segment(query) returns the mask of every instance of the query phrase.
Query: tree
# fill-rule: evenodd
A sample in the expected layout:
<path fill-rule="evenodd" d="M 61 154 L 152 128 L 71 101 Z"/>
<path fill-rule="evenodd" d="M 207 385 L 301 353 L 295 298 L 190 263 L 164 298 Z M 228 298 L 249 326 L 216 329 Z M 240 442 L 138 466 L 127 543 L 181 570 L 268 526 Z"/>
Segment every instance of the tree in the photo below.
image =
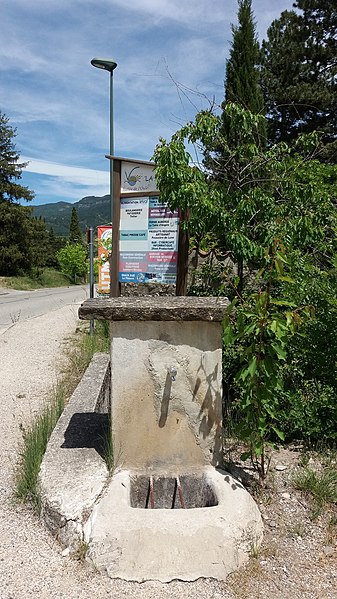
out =
<path fill-rule="evenodd" d="M 34 196 L 33 192 L 18 182 L 21 178 L 22 170 L 27 164 L 19 162 L 19 155 L 15 148 L 14 139 L 17 132 L 9 125 L 9 119 L 0 111 L 0 219 L 1 223 L 0 242 L 0 274 L 11 275 L 31 269 L 33 256 L 30 246 L 30 221 L 31 209 L 20 205 L 19 200 L 31 201 Z"/>
<path fill-rule="evenodd" d="M 298 138 L 293 149 L 285 143 L 266 147 L 260 146 L 257 133 L 263 116 L 254 114 L 238 105 L 227 102 L 224 108 L 226 118 L 230 124 L 229 131 L 237 131 L 239 143 L 233 146 L 231 136 L 225 137 L 219 121 L 210 111 L 198 114 L 194 122 L 188 124 L 175 134 L 169 143 L 162 139 L 155 152 L 156 177 L 163 200 L 173 209 L 191 210 L 191 219 L 187 224 L 193 236 L 195 230 L 213 234 L 219 249 L 230 251 L 234 262 L 244 261 L 249 274 L 246 288 L 241 288 L 239 278 L 223 271 L 222 292 L 233 299 L 225 330 L 226 346 L 233 345 L 236 357 L 230 373 L 224 373 L 239 408 L 241 417 L 240 436 L 248 442 L 249 453 L 263 478 L 266 472 L 266 442 L 278 437 L 285 438 L 280 428 L 280 403 L 284 397 L 284 384 L 287 378 L 284 372 L 289 344 L 296 333 L 296 328 L 304 319 L 312 319 L 311 306 L 308 302 L 308 276 L 327 278 L 337 263 L 337 243 L 336 239 L 337 219 L 334 202 L 337 192 L 337 171 L 334 166 L 319 163 L 319 137 L 316 133 Z M 228 157 L 220 177 L 213 177 L 204 169 L 191 165 L 191 158 L 184 147 L 186 143 L 197 143 L 206 150 L 219 144 L 219 137 Z M 322 305 L 336 304 L 329 290 Z M 327 351 L 327 347 L 319 347 L 322 352 Z M 332 324 L 336 317 L 333 313 Z"/>
<path fill-rule="evenodd" d="M 20 205 L 15 202 L 12 203 L 0 198 L 0 274 L 4 276 L 10 276 L 19 274 L 30 270 L 33 264 L 33 257 L 30 245 L 31 230 L 30 227 L 30 209 Z"/>
<path fill-rule="evenodd" d="M 71 216 L 69 234 L 69 241 L 72 243 L 77 244 L 81 242 L 82 240 L 82 236 L 80 227 L 78 219 L 77 211 L 75 207 L 72 208 Z"/>
<path fill-rule="evenodd" d="M 233 169 L 233 157 L 231 150 L 242 145 L 245 139 L 240 136 L 245 134 L 232 118 L 227 110 L 227 106 L 234 103 L 253 114 L 264 116 L 264 104 L 263 97 L 259 82 L 260 76 L 259 70 L 260 54 L 259 46 L 256 35 L 255 24 L 252 9 L 251 0 L 239 0 L 238 21 L 238 26 L 232 26 L 233 40 L 229 58 L 226 64 L 225 93 L 225 99 L 223 103 L 219 129 L 214 139 L 214 145 L 206 143 L 205 164 L 210 172 L 210 176 L 222 181 L 228 168 Z M 263 147 L 266 139 L 265 118 L 260 118 L 257 126 L 254 130 L 254 144 Z M 239 286 L 242 290 L 243 280 L 244 257 L 237 251 L 237 270 L 239 278 Z M 230 246 L 224 247 L 226 251 L 230 250 Z"/>
<path fill-rule="evenodd" d="M 256 114 L 262 114 L 264 109 L 264 103 L 262 94 L 259 83 L 259 72 L 258 68 L 260 57 L 259 46 L 256 35 L 256 30 L 252 11 L 251 0 L 239 0 L 238 20 L 239 26 L 232 26 L 233 40 L 229 58 L 226 64 L 225 95 L 225 103 L 230 102 L 236 103 Z"/>
<path fill-rule="evenodd" d="M 61 237 L 56 237 L 52 229 L 48 231 L 44 219 L 41 217 L 29 217 L 29 245 L 32 256 L 32 265 L 35 270 L 35 274 L 45 267 L 53 267 L 58 268 L 59 264 L 56 255 L 59 250 L 65 245 L 65 240 Z"/>
<path fill-rule="evenodd" d="M 58 266 L 57 253 L 61 248 L 65 246 L 67 241 L 65 237 L 55 235 L 53 228 L 51 227 L 48 232 L 48 238 L 46 246 L 46 258 L 45 262 L 46 266 L 53 267 L 57 268 Z"/>
<path fill-rule="evenodd" d="M 222 129 L 228 143 L 237 144 L 241 144 L 238 138 L 239 132 L 236 130 L 230 131 L 231 120 L 227 118 L 225 107 L 228 102 L 237 103 L 254 114 L 264 114 L 264 101 L 259 81 L 260 77 L 259 69 L 260 55 L 259 46 L 256 35 L 256 29 L 251 4 L 251 0 L 239 0 L 238 21 L 238 26 L 232 26 L 233 41 L 229 59 L 226 64 L 225 93 L 225 99 L 222 105 Z M 264 121 L 261 120 L 259 126 L 260 143 L 264 143 L 265 135 L 265 130 Z M 228 158 L 224 154 L 223 148 L 219 147 L 218 153 L 222 158 L 221 163 Z"/>
<path fill-rule="evenodd" d="M 282 12 L 280 18 L 273 22 L 267 32 L 267 39 L 262 42 L 262 82 L 269 124 L 269 138 L 271 142 L 288 141 L 296 138 L 300 133 L 306 133 L 317 130 L 323 132 L 325 144 L 334 144 L 337 133 L 337 85 L 336 81 L 337 67 L 337 43 L 336 39 L 337 11 L 334 0 L 299 0 L 293 5 L 301 12 L 289 11 Z M 336 150 L 330 145 L 330 156 Z"/>
<path fill-rule="evenodd" d="M 21 179 L 23 169 L 27 163 L 19 163 L 19 155 L 15 148 L 14 139 L 16 135 L 16 130 L 9 125 L 9 119 L 0 111 L 0 201 L 17 202 L 22 199 L 26 201 L 31 201 L 35 194 L 27 188 L 16 182 Z"/>
<path fill-rule="evenodd" d="M 76 284 L 78 278 L 85 279 L 87 270 L 87 252 L 85 247 L 80 243 L 75 244 L 68 241 L 66 245 L 57 253 L 57 256 L 62 272 L 67 276 Z"/>

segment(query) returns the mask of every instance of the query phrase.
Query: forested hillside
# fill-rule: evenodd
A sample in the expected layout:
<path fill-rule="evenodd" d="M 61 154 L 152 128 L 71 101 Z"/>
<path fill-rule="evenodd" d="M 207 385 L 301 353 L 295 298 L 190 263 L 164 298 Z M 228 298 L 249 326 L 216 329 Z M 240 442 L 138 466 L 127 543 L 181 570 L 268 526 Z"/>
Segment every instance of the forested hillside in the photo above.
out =
<path fill-rule="evenodd" d="M 48 228 L 52 228 L 56 235 L 67 236 L 69 232 L 69 225 L 72 209 L 76 208 L 79 224 L 83 234 L 88 226 L 96 227 L 99 225 L 106 224 L 111 222 L 110 207 L 110 196 L 106 195 L 101 197 L 93 196 L 88 196 L 83 198 L 79 201 L 74 203 L 60 202 L 49 204 L 45 204 L 33 207 L 33 215 L 44 219 Z"/>

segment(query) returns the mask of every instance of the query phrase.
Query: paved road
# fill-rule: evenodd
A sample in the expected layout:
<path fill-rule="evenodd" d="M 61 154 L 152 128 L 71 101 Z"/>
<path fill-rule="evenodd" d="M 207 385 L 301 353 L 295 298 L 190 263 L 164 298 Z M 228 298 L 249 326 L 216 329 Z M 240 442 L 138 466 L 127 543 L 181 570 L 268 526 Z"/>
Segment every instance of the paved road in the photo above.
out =
<path fill-rule="evenodd" d="M 84 285 L 82 286 L 75 286 L 55 288 L 48 288 L 32 291 L 18 291 L 0 288 L 0 335 L 6 331 L 11 326 L 18 322 L 37 317 L 67 305 L 76 304 L 83 301 L 88 297 L 89 290 L 89 286 Z"/>

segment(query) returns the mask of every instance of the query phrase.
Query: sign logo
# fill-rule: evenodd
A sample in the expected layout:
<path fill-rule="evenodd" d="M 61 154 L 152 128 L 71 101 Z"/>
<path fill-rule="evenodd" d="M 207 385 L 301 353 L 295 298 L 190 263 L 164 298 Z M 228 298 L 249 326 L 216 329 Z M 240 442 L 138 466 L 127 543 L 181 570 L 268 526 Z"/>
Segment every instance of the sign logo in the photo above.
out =
<path fill-rule="evenodd" d="M 141 167 L 135 166 L 128 174 L 126 170 L 125 173 L 125 179 L 124 183 L 128 183 L 131 187 L 135 186 L 138 181 L 139 183 L 141 179 L 141 175 L 139 174 L 134 174 L 134 170 L 135 171 Z"/>
<path fill-rule="evenodd" d="M 133 192 L 151 192 L 156 191 L 156 183 L 154 170 L 154 166 L 151 164 L 136 164 L 129 162 L 123 161 L 121 166 L 122 166 L 121 172 L 123 173 L 121 187 L 121 194 Z"/>

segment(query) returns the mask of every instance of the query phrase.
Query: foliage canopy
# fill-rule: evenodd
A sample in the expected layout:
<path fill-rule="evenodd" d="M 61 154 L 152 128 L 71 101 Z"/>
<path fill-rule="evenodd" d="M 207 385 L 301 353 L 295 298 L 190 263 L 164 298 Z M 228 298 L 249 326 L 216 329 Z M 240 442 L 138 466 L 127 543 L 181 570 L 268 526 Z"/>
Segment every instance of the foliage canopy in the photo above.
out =
<path fill-rule="evenodd" d="M 300 334 L 297 327 L 314 327 L 318 320 L 313 308 L 319 308 L 317 297 L 314 303 L 310 277 L 313 273 L 328 280 L 323 304 L 330 301 L 336 258 L 336 240 L 337 222 L 334 201 L 337 190 L 337 167 L 320 162 L 321 141 L 318 133 L 298 137 L 292 146 L 284 142 L 263 148 L 259 142 L 259 129 L 262 116 L 255 114 L 234 103 L 227 102 L 224 109 L 231 131 L 236 131 L 237 144 L 233 145 L 221 127 L 221 119 L 210 111 L 198 113 L 197 118 L 174 134 L 170 142 L 161 140 L 155 151 L 156 175 L 162 197 L 172 209 L 177 208 L 190 211 L 190 220 L 185 224 L 192 236 L 205 239 L 221 252 L 231 256 L 233 267 L 242 261 L 245 266 L 245 287 L 240 289 L 235 270 L 224 269 L 219 292 L 230 296 L 233 301 L 225 326 L 225 348 L 235 347 L 236 358 L 226 374 L 229 387 L 240 408 L 240 434 L 249 444 L 249 453 L 263 477 L 266 471 L 265 443 L 275 437 L 284 438 L 280 416 L 282 407 L 293 392 L 293 364 L 287 360 L 290 348 L 292 357 L 300 355 Z M 221 166 L 221 177 L 216 177 L 202 165 L 193 163 L 185 145 L 197 143 L 200 153 L 212 152 L 212 148 L 223 148 L 227 158 Z M 334 306 L 334 319 L 337 312 Z"/>
<path fill-rule="evenodd" d="M 337 109 L 337 85 L 336 81 L 337 69 L 337 10 L 335 0 L 298 0 L 293 6 L 299 10 L 281 12 L 280 18 L 273 21 L 267 32 L 267 38 L 262 45 L 262 82 L 269 124 L 269 136 L 272 141 L 288 141 L 295 138 L 301 133 L 322 131 L 324 142 L 329 145 L 325 159 L 336 161 Z"/>

